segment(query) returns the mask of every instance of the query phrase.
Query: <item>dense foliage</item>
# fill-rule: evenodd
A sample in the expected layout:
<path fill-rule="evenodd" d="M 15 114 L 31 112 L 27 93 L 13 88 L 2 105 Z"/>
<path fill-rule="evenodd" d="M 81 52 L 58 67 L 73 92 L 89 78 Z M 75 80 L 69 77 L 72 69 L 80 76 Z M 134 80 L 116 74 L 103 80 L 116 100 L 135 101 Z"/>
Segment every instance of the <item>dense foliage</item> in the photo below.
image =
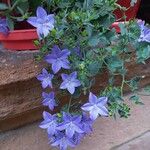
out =
<path fill-rule="evenodd" d="M 118 7 L 123 10 L 125 9 L 118 5 L 115 0 L 49 0 L 45 1 L 40 1 L 44 8 L 46 8 L 47 12 L 41 7 L 37 8 L 36 17 L 29 17 L 28 22 L 36 28 L 39 36 L 40 41 L 35 41 L 36 45 L 40 45 L 40 55 L 36 58 L 40 60 L 43 58 L 49 65 L 48 69 L 43 69 L 41 74 L 36 78 L 41 81 L 43 89 L 49 88 L 50 93 L 43 92 L 43 105 L 49 107 L 49 109 L 53 111 L 55 107 L 66 102 L 66 96 L 68 99 L 68 104 L 63 105 L 59 113 L 52 115 L 46 111 L 43 114 L 44 121 L 40 125 L 41 128 L 47 129 L 47 130 L 52 146 L 58 146 L 62 150 L 66 150 L 68 146 L 75 147 L 84 136 L 92 131 L 92 125 L 98 116 L 111 116 L 116 117 L 118 116 L 127 118 L 130 114 L 130 108 L 126 103 L 123 96 L 124 91 L 124 87 L 129 87 L 134 94 L 130 100 L 137 104 L 142 104 L 138 96 L 137 90 L 139 81 L 142 77 L 135 75 L 132 79 L 127 78 L 128 67 L 132 63 L 145 63 L 150 56 L 150 47 L 148 43 L 150 42 L 150 29 L 144 22 L 135 20 L 126 21 L 119 23 L 120 33 L 118 33 L 110 26 L 116 21 L 115 16 L 113 13 Z M 116 79 L 121 81 L 120 85 L 116 85 Z M 131 0 L 132 5 L 137 1 Z M 106 80 L 107 84 L 102 86 Z"/>

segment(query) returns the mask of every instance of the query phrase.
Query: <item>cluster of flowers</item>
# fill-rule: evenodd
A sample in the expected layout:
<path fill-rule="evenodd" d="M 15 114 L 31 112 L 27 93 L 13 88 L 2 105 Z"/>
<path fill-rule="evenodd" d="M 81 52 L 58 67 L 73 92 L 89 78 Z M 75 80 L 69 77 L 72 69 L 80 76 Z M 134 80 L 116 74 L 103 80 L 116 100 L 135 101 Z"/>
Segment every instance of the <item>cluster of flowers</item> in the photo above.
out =
<path fill-rule="evenodd" d="M 139 21 L 138 23 L 141 30 L 141 34 L 138 40 L 140 42 L 150 42 L 150 28 L 146 26 L 145 25 L 145 21 Z"/>
<path fill-rule="evenodd" d="M 80 139 L 92 131 L 92 125 L 94 120 L 96 120 L 99 115 L 104 116 L 108 116 L 108 111 L 106 107 L 105 107 L 107 103 L 107 97 L 105 97 L 97 98 L 93 93 L 89 93 L 89 102 L 83 105 L 81 108 L 83 112 L 79 114 L 72 114 L 68 112 L 62 112 L 62 115 L 58 114 L 51 115 L 51 114 L 47 112 L 43 112 L 43 116 L 44 120 L 40 125 L 40 127 L 47 130 L 51 143 L 52 146 L 59 146 L 61 150 L 66 150 L 68 146 L 74 147 L 80 143 Z M 52 80 L 55 74 L 62 68 L 66 69 L 70 69 L 68 57 L 70 54 L 69 50 L 66 49 L 62 50 L 57 46 L 53 46 L 51 54 L 47 55 L 45 59 L 52 66 L 52 70 L 54 74 L 50 74 L 46 69 L 43 69 L 42 74 L 38 75 L 36 79 L 40 80 L 43 88 L 49 87 L 53 90 Z M 75 90 L 75 88 L 81 86 L 80 82 L 77 78 L 77 73 L 76 71 L 68 75 L 63 73 L 61 75 L 63 81 L 60 86 L 60 89 L 67 89 L 70 94 L 74 94 Z M 48 106 L 50 110 L 54 111 L 54 107 L 58 106 L 55 99 L 55 94 L 53 91 L 49 93 L 42 92 L 43 100 L 43 104 L 44 106 Z M 83 111 L 88 111 L 90 115 L 88 115 Z"/>
<path fill-rule="evenodd" d="M 90 92 L 89 97 L 89 102 L 85 104 L 81 107 L 81 113 L 75 114 L 68 112 L 70 111 L 54 114 L 53 115 L 48 112 L 44 111 L 43 114 L 44 121 L 39 125 L 43 129 L 47 129 L 48 137 L 50 138 L 50 142 L 52 146 L 56 146 L 60 148 L 60 150 L 66 150 L 68 146 L 73 147 L 79 144 L 81 140 L 84 136 L 92 131 L 93 122 L 97 119 L 99 115 L 104 116 L 108 116 L 108 111 L 106 107 L 107 101 L 107 97 L 103 97 L 97 98 L 94 94 Z M 53 82 L 52 81 L 55 75 L 62 69 L 71 69 L 70 64 L 68 58 L 71 54 L 69 50 L 65 49 L 61 50 L 56 44 L 52 49 L 50 54 L 45 57 L 46 62 L 50 64 L 53 74 L 48 72 L 46 69 L 43 69 L 41 74 L 37 76 L 37 79 L 41 81 L 41 84 L 44 89 L 48 87 L 53 90 Z M 42 8 L 40 6 L 37 10 L 37 17 L 30 17 L 28 20 L 29 23 L 36 27 L 40 40 L 44 36 L 45 38 L 54 27 L 54 20 L 53 15 L 47 15 L 46 11 Z M 60 85 L 60 90 L 65 89 L 72 95 L 77 87 L 81 86 L 80 82 L 77 78 L 77 72 L 75 71 L 67 75 L 63 73 L 61 75 L 63 81 Z M 54 107 L 58 106 L 57 101 L 56 103 L 55 95 L 54 91 L 52 91 L 49 93 L 42 92 L 43 102 L 43 106 L 48 106 L 51 111 L 53 111 Z M 89 112 L 89 116 L 86 112 L 85 111 Z"/>

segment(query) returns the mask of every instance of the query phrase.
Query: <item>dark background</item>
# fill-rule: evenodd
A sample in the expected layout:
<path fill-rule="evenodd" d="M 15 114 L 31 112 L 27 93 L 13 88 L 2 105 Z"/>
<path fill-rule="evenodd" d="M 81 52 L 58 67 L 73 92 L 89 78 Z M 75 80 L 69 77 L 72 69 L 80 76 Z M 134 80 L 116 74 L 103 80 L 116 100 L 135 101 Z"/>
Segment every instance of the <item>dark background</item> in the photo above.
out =
<path fill-rule="evenodd" d="M 137 18 L 144 20 L 148 23 L 150 23 L 150 0 L 141 0 L 141 4 L 137 15 Z"/>

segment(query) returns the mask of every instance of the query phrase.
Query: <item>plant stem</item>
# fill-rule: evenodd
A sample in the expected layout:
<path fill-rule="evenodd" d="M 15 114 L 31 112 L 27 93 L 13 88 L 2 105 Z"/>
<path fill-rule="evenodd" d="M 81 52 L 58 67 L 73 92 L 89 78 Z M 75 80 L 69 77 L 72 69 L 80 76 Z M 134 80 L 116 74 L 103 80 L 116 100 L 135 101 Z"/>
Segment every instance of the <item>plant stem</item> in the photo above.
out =
<path fill-rule="evenodd" d="M 8 3 L 9 8 L 11 8 L 11 4 L 10 0 L 7 0 L 7 5 Z"/>
<path fill-rule="evenodd" d="M 19 2 L 20 4 L 20 0 L 16 0 L 12 6 L 11 8 L 11 12 L 18 4 Z"/>
<path fill-rule="evenodd" d="M 123 97 L 123 92 L 125 81 L 125 75 L 122 75 L 122 79 L 121 90 L 121 97 Z"/>
<path fill-rule="evenodd" d="M 72 100 L 72 96 L 71 96 L 69 101 L 68 108 L 68 113 L 70 110 L 70 108 Z"/>

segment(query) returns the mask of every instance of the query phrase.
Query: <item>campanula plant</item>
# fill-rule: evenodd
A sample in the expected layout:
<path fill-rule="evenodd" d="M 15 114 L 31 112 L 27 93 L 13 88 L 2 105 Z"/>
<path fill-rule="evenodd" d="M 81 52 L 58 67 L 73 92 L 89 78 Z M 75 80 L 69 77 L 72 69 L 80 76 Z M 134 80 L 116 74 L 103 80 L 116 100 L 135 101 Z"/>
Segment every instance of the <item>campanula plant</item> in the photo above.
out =
<path fill-rule="evenodd" d="M 141 104 L 139 97 L 138 99 L 137 87 L 140 77 L 136 75 L 132 78 L 127 78 L 128 69 L 127 67 L 134 59 L 136 63 L 146 63 L 146 60 L 150 58 L 150 48 L 149 44 L 150 40 L 150 27 L 143 21 L 138 21 L 135 19 L 118 24 L 120 31 L 118 34 L 112 25 L 116 20 L 115 16 L 113 12 L 118 7 L 124 11 L 122 7 L 117 4 L 117 0 L 52 0 L 48 1 L 42 1 L 41 6 L 38 6 L 36 11 L 27 18 L 27 22 L 36 28 L 40 40 L 35 42 L 40 44 L 40 55 L 36 58 L 43 59 L 48 65 L 48 67 L 43 69 L 41 73 L 36 77 L 40 81 L 43 89 L 42 97 L 43 99 L 42 104 L 48 107 L 49 111 L 43 111 L 43 120 L 40 125 L 40 128 L 47 130 L 48 136 L 51 146 L 57 147 L 61 150 L 66 150 L 70 147 L 76 147 L 83 139 L 86 135 L 91 133 L 93 124 L 98 117 L 116 117 L 118 116 L 126 118 L 130 115 L 130 109 L 123 97 L 124 91 L 124 86 L 129 87 L 134 94 L 130 99 L 137 104 Z M 104 75 L 108 81 L 106 86 L 101 88 L 100 83 L 103 79 L 99 78 Z M 7 24 L 1 21 L 0 24 L 6 24 L 0 27 L 0 30 L 7 30 Z M 120 80 L 120 85 L 116 85 L 116 77 Z M 132 5 L 137 1 L 131 0 Z M 61 111 L 52 112 L 56 109 Z"/>
<path fill-rule="evenodd" d="M 40 50 L 41 55 L 37 57 L 41 59 L 43 58 L 49 67 L 47 69 L 43 69 L 41 74 L 36 77 L 41 83 L 43 89 L 49 89 L 49 93 L 42 92 L 43 101 L 42 104 L 48 107 L 50 112 L 43 111 L 43 117 L 44 121 L 40 124 L 40 128 L 48 130 L 47 131 L 51 146 L 57 147 L 61 150 L 66 150 L 70 147 L 76 147 L 86 135 L 92 133 L 92 127 L 95 121 L 99 116 L 103 117 L 118 116 L 126 118 L 130 115 L 130 109 L 124 100 L 123 96 L 124 92 L 124 87 L 128 86 L 134 94 L 130 99 L 137 104 L 142 104 L 137 94 L 137 87 L 140 77 L 135 75 L 134 77 L 130 79 L 126 77 L 128 70 L 125 64 L 130 64 L 133 58 L 138 63 L 146 63 L 146 60 L 150 58 L 150 48 L 149 44 L 150 40 L 150 27 L 143 21 L 133 19 L 127 22 L 121 23 L 117 23 L 120 29 L 120 33 L 117 33 L 115 29 L 111 27 L 112 24 L 115 20 L 114 11 L 118 5 L 115 0 L 92 0 L 94 1 L 84 0 L 80 1 L 76 0 L 71 0 L 67 1 L 63 0 L 52 0 L 45 11 L 40 5 L 37 9 L 36 16 L 29 17 L 27 21 L 32 25 L 37 28 L 37 32 L 39 36 L 39 43 L 44 43 Z M 99 92 L 97 93 L 93 90 L 93 86 L 99 83 L 96 77 L 100 76 L 106 72 L 107 69 L 108 75 L 108 82 L 105 88 L 99 87 Z M 116 76 L 121 79 L 120 87 L 115 84 Z M 62 106 L 59 112 L 53 114 L 52 111 L 59 106 Z M 65 94 L 68 98 L 68 103 L 62 104 L 64 96 Z M 131 1 L 132 6 L 135 1 Z"/>

